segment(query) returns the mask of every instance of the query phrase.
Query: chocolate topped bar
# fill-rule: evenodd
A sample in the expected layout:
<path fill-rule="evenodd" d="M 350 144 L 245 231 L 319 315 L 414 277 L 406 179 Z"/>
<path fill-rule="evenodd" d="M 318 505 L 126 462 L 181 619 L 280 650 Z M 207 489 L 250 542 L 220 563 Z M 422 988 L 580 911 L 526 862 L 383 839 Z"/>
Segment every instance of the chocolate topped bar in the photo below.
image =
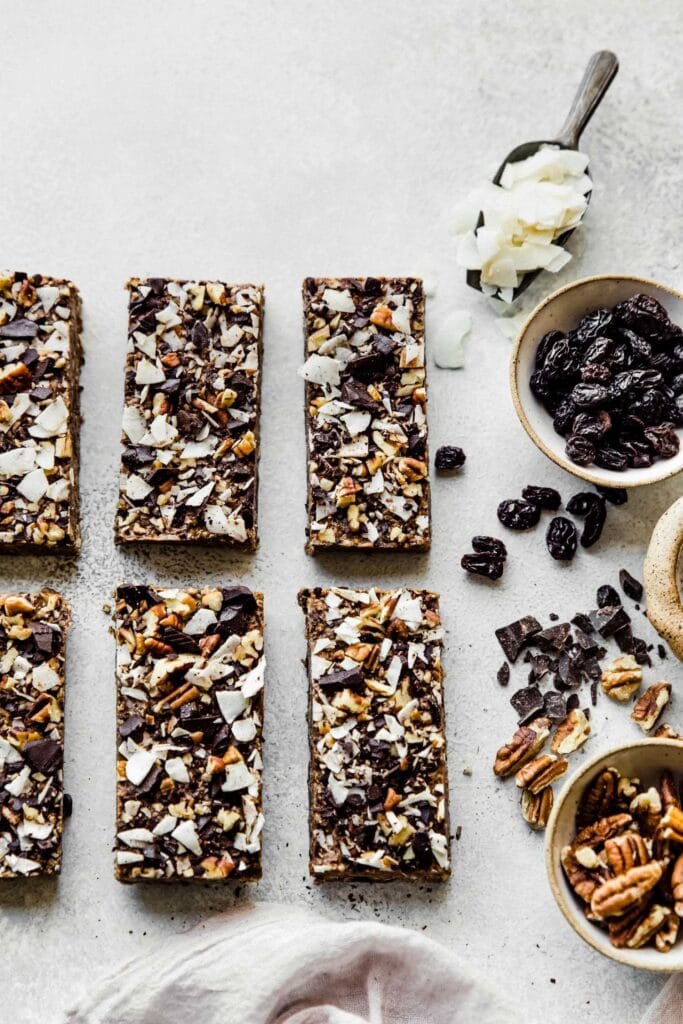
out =
<path fill-rule="evenodd" d="M 42 275 L 0 272 L 0 553 L 28 550 L 73 553 L 80 547 L 78 479 L 79 399 L 81 304 L 76 287 L 69 281 Z"/>
<path fill-rule="evenodd" d="M 329 547 L 419 550 L 429 548 L 431 537 L 426 408 L 426 387 L 424 337 L 424 298 L 421 280 L 409 278 L 306 278 L 303 288 L 306 361 L 300 372 L 306 381 L 306 416 L 308 448 L 307 550 L 312 553 Z"/>
<path fill-rule="evenodd" d="M 64 720 L 64 670 L 66 634 L 71 623 L 67 602 L 56 592 L 45 589 L 36 594 L 0 594 L 0 772 L 0 878 L 54 874 L 60 872 L 64 811 L 63 774 Z"/>
<path fill-rule="evenodd" d="M 117 588 L 116 619 L 116 652 L 118 750 L 117 829 L 115 845 L 116 878 L 123 882 L 195 880 L 255 879 L 261 876 L 261 832 L 263 825 L 261 790 L 264 668 L 262 596 L 242 586 L 182 590 L 123 584 Z"/>
<path fill-rule="evenodd" d="M 251 285 L 134 278 L 128 284 L 130 294 L 120 492 L 115 524 L 116 542 L 218 542 L 253 550 L 257 544 L 257 482 L 262 340 L 263 288 Z"/>
<path fill-rule="evenodd" d="M 450 874 L 450 845 L 441 657 L 442 643 L 438 595 L 423 590 L 359 591 L 339 587 L 301 591 L 299 600 L 305 612 L 308 647 L 309 700 L 310 873 L 318 880 L 421 878 L 439 880 Z"/>

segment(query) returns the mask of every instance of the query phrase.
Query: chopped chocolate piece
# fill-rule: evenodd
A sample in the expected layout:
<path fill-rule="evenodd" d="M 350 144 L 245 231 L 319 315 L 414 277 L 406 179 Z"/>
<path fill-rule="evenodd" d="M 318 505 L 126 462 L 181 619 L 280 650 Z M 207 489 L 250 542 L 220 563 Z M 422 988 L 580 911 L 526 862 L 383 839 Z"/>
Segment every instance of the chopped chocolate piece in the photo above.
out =
<path fill-rule="evenodd" d="M 80 548 L 78 473 L 79 462 L 81 331 L 81 304 L 78 291 L 72 282 L 41 275 L 28 276 L 22 273 L 4 273 L 0 277 L 0 402 L 2 497 L 0 503 L 0 550 L 48 553 L 74 553 Z"/>
<path fill-rule="evenodd" d="M 585 633 L 590 634 L 594 632 L 594 626 L 589 616 L 583 613 L 576 613 L 571 622 Z"/>
<path fill-rule="evenodd" d="M 531 675 L 534 680 L 540 680 L 545 677 L 548 673 L 555 670 L 556 664 L 554 659 L 545 654 L 542 654 L 531 657 Z"/>
<path fill-rule="evenodd" d="M 497 671 L 497 681 L 502 686 L 508 686 L 510 679 L 510 667 L 508 662 L 504 662 Z"/>
<path fill-rule="evenodd" d="M 657 646 L 657 650 L 659 658 L 663 660 L 668 657 L 666 649 L 663 644 L 659 643 Z"/>
<path fill-rule="evenodd" d="M 621 600 L 616 590 L 610 585 L 602 585 L 597 592 L 597 602 L 598 608 L 611 607 L 616 607 L 621 605 Z"/>
<path fill-rule="evenodd" d="M 305 613 L 308 645 L 310 769 L 310 872 L 318 880 L 446 879 L 450 872 L 448 801 L 441 658 L 442 638 L 437 594 L 419 590 L 367 591 L 333 588 L 302 591 L 299 599 Z M 338 674 L 340 659 L 363 663 L 363 686 L 357 689 L 326 687 L 328 674 Z M 366 623 L 373 639 L 364 642 Z"/>
<path fill-rule="evenodd" d="M 431 544 L 431 521 L 428 447 L 427 443 L 424 297 L 421 280 L 410 278 L 307 278 L 303 287 L 306 361 L 300 372 L 306 381 L 305 400 L 308 448 L 307 551 L 313 554 L 328 548 L 426 550 Z"/>
<path fill-rule="evenodd" d="M 527 686 L 513 694 L 509 701 L 519 716 L 519 724 L 521 725 L 528 721 L 540 712 L 544 706 L 544 700 L 543 696 L 538 688 L 531 686 Z"/>
<path fill-rule="evenodd" d="M 70 623 L 69 609 L 64 599 L 53 590 L 45 589 L 35 594 L 0 594 L 0 658 L 4 667 L 0 688 L 0 878 L 58 874 L 61 869 L 63 822 L 66 806 L 63 785 L 65 642 Z M 49 628 L 53 637 L 49 659 L 36 655 L 33 627 L 39 625 Z"/>
<path fill-rule="evenodd" d="M 551 721 L 558 722 L 564 720 L 568 712 L 568 707 L 567 702 L 562 694 L 556 691 L 552 690 L 545 693 L 543 700 L 543 712 L 545 716 L 551 719 Z"/>
<path fill-rule="evenodd" d="M 578 708 L 580 703 L 580 699 L 578 694 L 574 693 L 569 695 L 566 699 L 567 711 L 569 712 Z"/>
<path fill-rule="evenodd" d="M 327 673 L 320 679 L 318 684 L 321 690 L 331 690 L 356 689 L 363 686 L 364 682 L 363 672 L 359 666 L 351 669 L 334 671 Z"/>
<path fill-rule="evenodd" d="M 263 307 L 263 288 L 251 285 L 135 278 L 129 281 L 129 327 L 119 500 L 115 520 L 116 542 L 219 543 L 253 550 L 257 544 L 257 502 Z"/>
<path fill-rule="evenodd" d="M 541 625 L 533 616 L 527 616 L 508 625 L 495 630 L 495 634 L 506 656 L 510 662 L 515 663 L 520 653 L 533 639 L 535 635 L 541 631 Z"/>
<path fill-rule="evenodd" d="M 558 666 L 555 685 L 565 689 L 573 689 L 579 686 L 582 680 L 580 670 L 575 659 L 571 657 L 569 653 L 563 651 L 558 660 Z"/>
<path fill-rule="evenodd" d="M 618 631 L 630 625 L 630 618 L 622 606 L 616 607 L 607 606 L 591 613 L 591 620 L 594 627 L 604 639 L 615 635 Z"/>
<path fill-rule="evenodd" d="M 555 651 L 559 652 L 565 648 L 570 637 L 571 631 L 571 627 L 570 623 L 562 623 L 548 628 L 538 633 L 534 636 L 534 644 L 547 651 Z"/>
<path fill-rule="evenodd" d="M 641 601 L 643 594 L 643 585 L 625 569 L 621 569 L 619 573 L 619 579 L 621 588 L 628 597 L 635 601 Z"/>
<path fill-rule="evenodd" d="M 435 468 L 439 471 L 447 471 L 461 468 L 465 464 L 466 456 L 463 450 L 456 446 L 442 446 L 436 451 L 435 462 Z"/>
<path fill-rule="evenodd" d="M 262 596 L 242 588 L 170 589 L 120 586 L 116 602 L 118 765 L 115 873 L 120 882 L 199 880 L 253 880 L 261 876 L 261 835 L 263 820 L 261 797 L 261 750 L 264 672 Z M 240 615 L 225 638 L 217 630 L 224 613 L 238 610 L 232 602 L 240 601 Z M 167 644 L 169 628 L 188 637 L 194 646 Z"/>

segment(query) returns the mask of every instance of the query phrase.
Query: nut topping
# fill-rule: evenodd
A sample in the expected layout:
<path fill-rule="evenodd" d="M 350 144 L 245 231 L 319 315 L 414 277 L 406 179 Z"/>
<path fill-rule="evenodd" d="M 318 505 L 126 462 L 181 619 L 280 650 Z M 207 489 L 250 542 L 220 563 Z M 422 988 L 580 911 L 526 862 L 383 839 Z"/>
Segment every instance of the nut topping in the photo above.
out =
<path fill-rule="evenodd" d="M 633 697 L 640 687 L 643 679 L 643 673 L 641 668 L 633 655 L 625 655 L 614 660 L 602 673 L 602 689 L 611 699 L 622 702 L 626 701 Z"/>
<path fill-rule="evenodd" d="M 597 887 L 591 898 L 591 911 L 600 919 L 621 916 L 640 902 L 658 883 L 662 875 L 662 867 L 659 862 L 653 861 L 646 864 L 630 868 L 629 870 L 606 881 Z"/>
<path fill-rule="evenodd" d="M 523 791 L 521 799 L 521 808 L 524 819 L 533 830 L 541 830 L 546 827 L 553 805 L 553 792 L 551 788 L 544 788 L 535 795 L 528 790 Z"/>
<path fill-rule="evenodd" d="M 671 684 L 662 681 L 651 685 L 638 699 L 631 714 L 631 718 L 644 732 L 648 732 L 652 729 L 670 698 L 671 692 Z"/>
<path fill-rule="evenodd" d="M 511 741 L 498 750 L 494 764 L 494 773 L 500 777 L 506 777 L 515 773 L 541 750 L 550 735 L 550 720 L 546 718 L 539 718 L 530 724 L 519 728 L 513 736 Z"/>
<path fill-rule="evenodd" d="M 565 773 L 568 767 L 568 761 L 564 759 L 559 759 L 552 755 L 546 754 L 536 758 L 525 765 L 516 773 L 516 783 L 518 787 L 527 789 L 532 795 L 536 795 L 551 784 Z"/>
<path fill-rule="evenodd" d="M 591 732 L 591 728 L 584 712 L 579 709 L 573 709 L 558 726 L 551 742 L 551 749 L 555 754 L 562 755 L 570 754 L 580 748 L 587 740 Z"/>

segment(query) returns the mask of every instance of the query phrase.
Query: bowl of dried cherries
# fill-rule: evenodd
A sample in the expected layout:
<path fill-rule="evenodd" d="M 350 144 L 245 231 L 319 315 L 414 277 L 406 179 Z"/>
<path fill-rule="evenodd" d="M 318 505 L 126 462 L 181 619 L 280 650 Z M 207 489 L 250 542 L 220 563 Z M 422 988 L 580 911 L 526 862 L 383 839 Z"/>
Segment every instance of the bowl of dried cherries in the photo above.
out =
<path fill-rule="evenodd" d="M 546 832 L 546 867 L 553 895 L 564 916 L 578 934 L 596 950 L 625 965 L 652 971 L 683 971 L 683 812 L 681 808 L 681 784 L 683 780 L 683 739 L 655 738 L 620 746 L 586 763 L 565 785 L 554 805 Z"/>
<path fill-rule="evenodd" d="M 512 356 L 511 385 L 514 404 L 524 428 L 540 450 L 561 467 L 584 480 L 603 487 L 633 487 L 663 480 L 683 470 L 683 295 L 675 290 L 635 276 L 602 275 L 579 280 L 555 292 L 537 307 L 523 327 Z"/>

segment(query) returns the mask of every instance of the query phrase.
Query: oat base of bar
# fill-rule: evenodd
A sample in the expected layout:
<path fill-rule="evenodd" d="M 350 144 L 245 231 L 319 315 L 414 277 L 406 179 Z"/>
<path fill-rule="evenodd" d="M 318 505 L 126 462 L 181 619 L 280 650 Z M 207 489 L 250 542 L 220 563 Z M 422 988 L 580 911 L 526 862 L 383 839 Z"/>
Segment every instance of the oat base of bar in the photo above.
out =
<path fill-rule="evenodd" d="M 252 285 L 133 278 L 129 283 L 129 326 L 126 365 L 120 491 L 115 523 L 116 542 L 220 543 L 252 550 L 257 546 L 257 478 L 259 449 L 260 375 L 262 349 L 263 288 Z"/>
<path fill-rule="evenodd" d="M 306 422 L 308 449 L 307 552 L 312 553 L 328 548 L 426 550 L 431 544 L 431 519 L 427 435 L 423 282 L 412 278 L 367 278 L 306 278 L 303 288 L 306 362 L 300 371 L 306 382 Z"/>
<path fill-rule="evenodd" d="M 139 585 L 120 585 L 116 594 L 117 758 L 117 815 L 115 849 L 115 874 L 120 882 L 254 880 L 261 876 L 261 833 L 264 823 L 261 794 L 264 668 L 262 596 L 242 586 L 201 589 L 170 589 Z"/>
<path fill-rule="evenodd" d="M 317 881 L 421 879 L 442 880 L 450 874 L 450 843 L 443 697 L 442 642 L 438 595 L 423 590 L 365 591 L 339 587 L 301 591 L 299 599 L 305 614 L 308 645 L 309 703 L 310 872 Z"/>

